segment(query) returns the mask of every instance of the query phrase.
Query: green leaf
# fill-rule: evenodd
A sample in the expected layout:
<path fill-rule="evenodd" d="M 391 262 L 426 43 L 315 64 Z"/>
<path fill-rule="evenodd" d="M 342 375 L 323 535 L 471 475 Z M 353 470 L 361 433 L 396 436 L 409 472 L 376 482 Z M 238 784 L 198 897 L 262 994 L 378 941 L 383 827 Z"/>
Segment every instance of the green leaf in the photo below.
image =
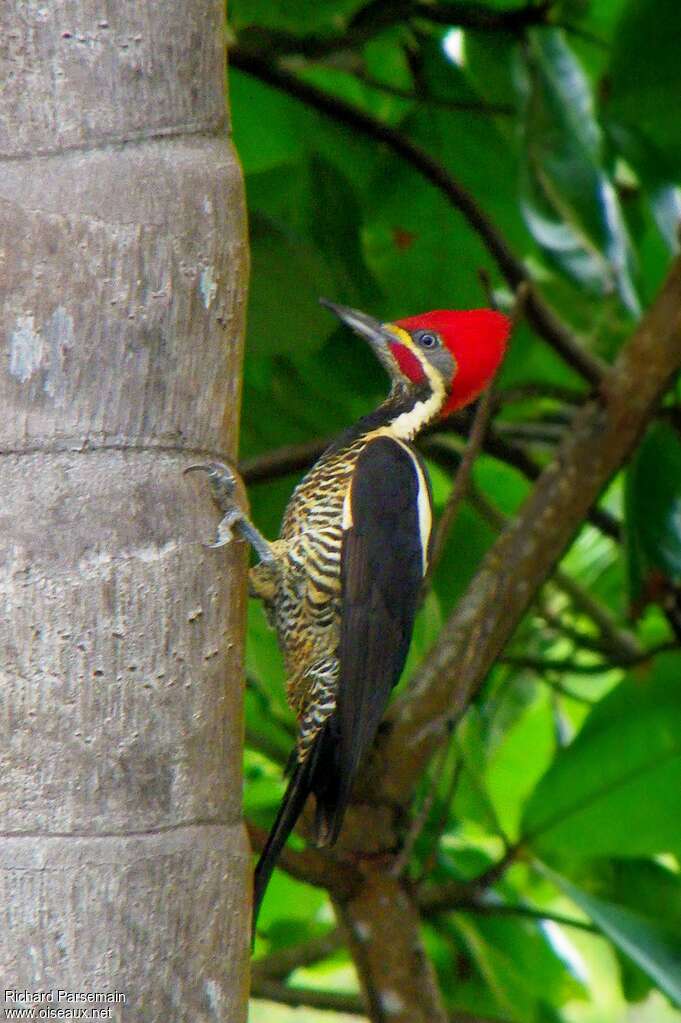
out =
<path fill-rule="evenodd" d="M 239 29 L 249 25 L 257 25 L 264 28 L 287 31 L 304 36 L 333 29 L 342 30 L 353 13 L 362 6 L 364 0 L 229 0 L 229 18 L 232 25 Z"/>
<path fill-rule="evenodd" d="M 326 263 L 316 246 L 307 238 L 294 235 L 260 214 L 252 214 L 251 220 L 252 282 L 249 297 L 248 324 L 248 339 L 249 351 L 256 356 L 283 350 L 318 347 L 333 327 L 333 322 L 319 304 L 318 297 L 333 293 L 333 282 Z"/>
<path fill-rule="evenodd" d="M 556 1001 L 577 996 L 581 987 L 564 968 L 538 925 L 521 920 L 498 917 L 480 918 L 462 913 L 456 916 L 456 926 L 479 971 L 497 1002 L 496 1014 L 534 1023 L 558 1023 L 559 1018 L 550 1004 L 551 995 Z M 455 991 L 456 1003 L 466 1005 L 466 985 L 461 985 L 461 990 Z M 479 1006 L 468 1006 L 473 1011 L 479 1011 Z"/>
<path fill-rule="evenodd" d="M 591 86 L 583 70 L 558 29 L 531 34 L 524 82 L 525 102 L 525 161 L 523 169 L 523 210 L 527 224 L 535 239 L 564 272 L 595 293 L 605 295 L 616 290 L 624 306 L 634 315 L 640 311 L 633 278 L 633 252 L 616 192 L 603 166 L 601 132 L 595 116 Z"/>
<path fill-rule="evenodd" d="M 365 308 L 370 308 L 377 302 L 378 288 L 365 261 L 361 245 L 362 212 L 355 188 L 350 180 L 328 160 L 320 156 L 313 156 L 310 163 L 311 185 L 310 194 L 314 196 L 314 201 L 310 204 L 308 227 L 310 236 L 315 240 L 319 251 L 323 252 L 334 273 L 333 292 L 336 299 Z"/>
<path fill-rule="evenodd" d="M 641 859 L 610 859 L 589 862 L 584 871 L 570 879 L 587 893 L 603 900 L 623 907 L 651 920 L 663 922 L 664 927 L 676 934 L 681 934 L 681 879 L 678 873 L 657 861 Z M 619 956 L 622 973 L 622 984 L 629 1001 L 640 1001 L 651 988 L 653 981 L 634 961 L 620 952 Z"/>
<path fill-rule="evenodd" d="M 524 811 L 522 830 L 531 848 L 541 857 L 576 861 L 598 856 L 643 856 L 668 852 L 681 853 L 681 815 L 678 811 L 681 786 L 681 655 L 671 654 L 658 657 L 653 672 L 644 679 L 631 675 L 594 708 L 576 739 L 561 751 L 535 789 Z"/>
<path fill-rule="evenodd" d="M 299 109 L 286 95 L 263 84 L 253 77 L 233 69 L 229 75 L 230 99 L 233 112 L 233 131 L 234 141 L 246 174 L 257 173 L 287 162 L 294 162 L 305 153 L 305 137 L 300 130 L 301 118 Z M 263 123 L 269 126 L 267 131 L 262 130 Z"/>
<path fill-rule="evenodd" d="M 430 590 L 417 614 L 411 643 L 402 678 L 406 680 L 410 677 L 412 673 L 436 641 L 443 625 L 442 613 L 438 599 L 434 592 Z"/>
<path fill-rule="evenodd" d="M 626 511 L 628 563 L 631 600 L 639 606 L 653 595 L 657 576 L 675 582 L 681 580 L 681 439 L 675 429 L 666 423 L 658 422 L 649 429 L 631 464 L 626 476 Z"/>
<path fill-rule="evenodd" d="M 675 0 L 631 0 L 625 8 L 614 37 L 607 92 L 607 111 L 610 118 L 620 122 L 644 138 L 656 148 L 672 179 L 681 179 L 681 119 L 676 105 L 670 98 L 681 95 L 681 62 L 679 58 L 679 40 L 681 36 L 681 5 Z"/>
<path fill-rule="evenodd" d="M 547 876 L 594 921 L 611 940 L 649 975 L 670 998 L 681 1006 L 681 940 L 677 928 L 673 931 L 657 918 L 645 916 L 630 909 L 588 894 L 557 873 L 547 869 Z"/>
<path fill-rule="evenodd" d="M 448 541 L 434 575 L 434 587 L 440 599 L 444 614 L 449 613 L 466 588 L 487 549 L 492 545 L 495 535 L 491 528 L 467 505 L 463 505 L 459 509 Z"/>
<path fill-rule="evenodd" d="M 487 788 L 504 832 L 512 842 L 518 837 L 523 804 L 551 760 L 555 746 L 555 729 L 549 691 L 544 687 L 522 715 L 507 732 L 489 760 L 485 773 Z M 528 756 L 528 750 L 532 750 L 532 756 Z"/>

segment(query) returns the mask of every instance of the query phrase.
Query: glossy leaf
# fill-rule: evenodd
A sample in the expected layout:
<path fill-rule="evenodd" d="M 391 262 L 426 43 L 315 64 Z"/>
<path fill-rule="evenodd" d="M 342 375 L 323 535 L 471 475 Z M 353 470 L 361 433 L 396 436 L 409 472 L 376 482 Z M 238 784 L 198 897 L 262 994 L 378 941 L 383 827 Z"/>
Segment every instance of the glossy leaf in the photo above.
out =
<path fill-rule="evenodd" d="M 319 306 L 318 297 L 333 291 L 331 275 L 321 254 L 310 240 L 292 235 L 273 222 L 254 214 L 251 218 L 251 246 L 253 279 L 249 299 L 249 342 L 255 355 L 319 345 L 321 339 L 331 331 L 328 314 Z M 281 309 L 286 309 L 286 317 L 281 317 Z"/>
<path fill-rule="evenodd" d="M 285 30 L 302 36 L 321 31 L 326 32 L 333 29 L 341 29 L 350 17 L 362 4 L 362 0 L 231 0 L 229 8 L 230 21 L 237 29 L 249 25 L 256 25 L 278 30 Z"/>
<path fill-rule="evenodd" d="M 654 671 L 642 679 L 631 675 L 595 707 L 578 736 L 569 746 L 559 752 L 552 766 L 536 787 L 525 809 L 522 830 L 532 848 L 542 857 L 582 859 L 610 855 L 628 856 L 653 855 L 670 851 L 681 854 L 681 817 L 678 813 L 678 794 L 681 789 L 681 657 L 672 654 L 659 657 Z"/>
<path fill-rule="evenodd" d="M 681 35 L 681 6 L 674 0 L 631 0 L 624 9 L 615 33 L 608 82 L 607 115 L 629 127 L 655 147 L 671 177 L 678 179 L 681 175 L 681 124 L 671 97 L 679 95 L 681 88 L 681 67 L 678 57 L 678 42 Z"/>
<path fill-rule="evenodd" d="M 673 427 L 664 423 L 658 423 L 650 428 L 627 473 L 626 494 L 628 557 L 631 599 L 638 607 L 654 596 L 655 588 L 660 579 L 675 581 L 681 579 L 681 438 Z"/>
<path fill-rule="evenodd" d="M 592 91 L 582 68 L 558 31 L 532 33 L 524 79 L 525 117 L 525 160 L 523 178 L 523 210 L 529 228 L 538 243 L 563 271 L 593 292 L 604 295 L 615 290 L 631 313 L 638 313 L 639 305 L 634 283 L 633 253 L 616 193 L 603 165 L 601 130 L 596 119 Z"/>
<path fill-rule="evenodd" d="M 480 973 L 495 999 L 494 1007 L 489 1010 L 493 1015 L 520 1020 L 530 1019 L 539 1023 L 558 1023 L 559 1018 L 550 1003 L 551 995 L 562 998 L 579 996 L 579 986 L 564 969 L 541 930 L 531 922 L 501 918 L 476 919 L 474 915 L 459 914 L 454 925 Z M 464 983 L 454 992 L 458 1003 L 470 1011 L 479 1012 L 482 1008 L 466 998 L 468 985 Z"/>
<path fill-rule="evenodd" d="M 507 837 L 512 841 L 518 838 L 520 821 L 524 803 L 539 778 L 547 768 L 553 754 L 555 745 L 555 728 L 548 691 L 543 689 L 518 720 L 506 732 L 491 757 L 485 772 L 487 787 L 496 808 L 497 815 Z M 532 758 L 527 755 L 528 749 L 532 750 Z"/>
<path fill-rule="evenodd" d="M 557 873 L 550 871 L 547 875 L 581 908 L 618 947 L 654 979 L 662 991 L 666 992 L 677 1005 L 681 1005 L 681 938 L 678 930 L 673 931 L 656 917 L 647 917 L 628 908 L 596 897 L 585 892 Z"/>

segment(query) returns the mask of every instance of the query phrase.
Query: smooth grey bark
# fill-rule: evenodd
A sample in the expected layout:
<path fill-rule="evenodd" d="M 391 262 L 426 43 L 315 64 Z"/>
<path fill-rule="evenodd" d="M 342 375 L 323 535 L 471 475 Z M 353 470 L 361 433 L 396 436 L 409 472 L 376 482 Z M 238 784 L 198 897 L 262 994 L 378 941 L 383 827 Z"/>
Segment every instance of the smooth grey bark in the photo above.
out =
<path fill-rule="evenodd" d="M 241 657 L 245 564 L 233 548 L 206 556 L 196 541 L 208 536 L 216 520 L 206 492 L 181 476 L 182 467 L 203 457 L 234 457 L 239 406 L 243 314 L 247 267 L 242 180 L 227 137 L 224 76 L 224 5 L 221 0 L 5 0 L 0 6 L 0 824 L 0 1005 L 5 988 L 122 994 L 110 1018 L 138 1023 L 240 1022 L 246 1018 L 250 870 L 248 846 L 241 820 Z"/>

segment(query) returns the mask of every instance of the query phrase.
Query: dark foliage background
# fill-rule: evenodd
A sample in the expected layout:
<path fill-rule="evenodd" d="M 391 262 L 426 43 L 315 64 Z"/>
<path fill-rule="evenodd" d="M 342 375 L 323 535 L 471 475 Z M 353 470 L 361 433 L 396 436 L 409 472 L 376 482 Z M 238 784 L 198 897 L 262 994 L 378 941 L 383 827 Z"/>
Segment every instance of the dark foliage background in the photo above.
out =
<path fill-rule="evenodd" d="M 371 408 L 385 393 L 385 379 L 367 351 L 316 304 L 320 293 L 388 319 L 439 307 L 512 306 L 523 276 L 532 280 L 493 399 L 493 415 L 421 611 L 404 686 L 466 589 L 507 516 L 514 516 L 571 426 L 571 421 L 656 295 L 675 251 L 681 204 L 681 6 L 674 0 L 568 0 L 536 4 L 294 0 L 232 0 L 229 81 L 235 143 L 244 166 L 250 214 L 252 268 L 241 451 L 256 523 L 274 537 L 290 490 L 325 438 Z M 401 823 L 404 874 L 413 880 L 422 911 L 422 937 L 452 1020 L 672 1023 L 681 999 L 681 619 L 681 413 L 678 389 L 669 391 L 630 464 L 614 477 L 478 692 L 421 779 L 409 819 Z M 355 972 L 324 890 L 277 871 L 263 910 L 254 978 L 253 1022 L 326 1019 L 322 1009 L 362 1013 Z M 255 827 L 267 828 L 283 791 L 282 768 L 292 743 L 293 722 L 285 704 L 281 659 L 257 605 L 249 616 L 246 783 L 246 813 Z M 463 416 L 439 429 L 424 442 L 438 509 L 446 508 L 471 418 Z"/>

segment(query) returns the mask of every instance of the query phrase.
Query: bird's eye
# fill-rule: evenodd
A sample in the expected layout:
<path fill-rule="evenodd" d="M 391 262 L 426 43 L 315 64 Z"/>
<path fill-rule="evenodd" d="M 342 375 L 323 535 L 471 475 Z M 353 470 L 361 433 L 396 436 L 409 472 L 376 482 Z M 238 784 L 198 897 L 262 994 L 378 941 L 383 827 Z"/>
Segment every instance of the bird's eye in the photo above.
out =
<path fill-rule="evenodd" d="M 421 331 L 414 337 L 419 345 L 424 348 L 432 348 L 437 346 L 440 342 L 438 335 L 434 333 L 426 331 Z"/>

